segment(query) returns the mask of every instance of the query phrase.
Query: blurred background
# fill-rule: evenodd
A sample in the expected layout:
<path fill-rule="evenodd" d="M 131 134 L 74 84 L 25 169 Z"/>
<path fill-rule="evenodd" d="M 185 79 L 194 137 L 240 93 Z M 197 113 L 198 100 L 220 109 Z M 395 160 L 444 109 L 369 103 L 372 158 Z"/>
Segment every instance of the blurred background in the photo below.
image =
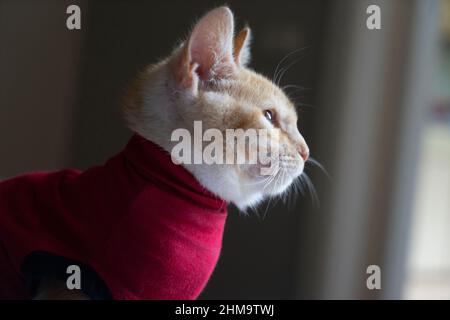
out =
<path fill-rule="evenodd" d="M 316 166 L 307 166 L 306 171 L 316 188 L 320 203 L 314 204 L 308 192 L 286 204 L 279 200 L 263 204 L 256 214 L 244 217 L 231 207 L 221 259 L 201 299 L 411 299 L 450 299 L 450 0 L 405 0 L 241 1 L 227 0 L 235 14 L 238 28 L 249 24 L 254 34 L 251 67 L 269 77 L 273 76 L 277 64 L 287 55 L 282 66 L 286 67 L 298 59 L 283 76 L 282 84 L 302 87 L 290 91 L 299 105 L 300 129 L 308 142 L 313 157 L 325 167 L 330 177 Z M 131 135 L 125 127 L 119 113 L 120 98 L 127 83 L 145 66 L 169 54 L 175 43 L 186 36 L 194 21 L 209 9 L 225 3 L 218 1 L 180 1 L 0 0 L 0 177 L 5 178 L 29 171 L 60 169 L 66 167 L 86 168 L 102 162 L 122 149 Z M 81 30 L 68 30 L 66 8 L 75 3 L 82 9 Z M 366 8 L 373 3 L 381 8 L 381 30 L 368 30 Z M 366 285 L 368 265 L 378 265 L 381 270 L 381 290 L 369 290 Z"/>

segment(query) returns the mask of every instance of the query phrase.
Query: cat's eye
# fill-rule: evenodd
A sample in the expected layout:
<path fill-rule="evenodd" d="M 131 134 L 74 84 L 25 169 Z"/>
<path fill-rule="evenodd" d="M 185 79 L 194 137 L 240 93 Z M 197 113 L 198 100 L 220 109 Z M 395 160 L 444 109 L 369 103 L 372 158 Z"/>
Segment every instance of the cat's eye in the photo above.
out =
<path fill-rule="evenodd" d="M 270 110 L 265 110 L 263 113 L 265 118 L 270 122 L 272 123 L 274 120 L 274 115 L 272 111 Z"/>

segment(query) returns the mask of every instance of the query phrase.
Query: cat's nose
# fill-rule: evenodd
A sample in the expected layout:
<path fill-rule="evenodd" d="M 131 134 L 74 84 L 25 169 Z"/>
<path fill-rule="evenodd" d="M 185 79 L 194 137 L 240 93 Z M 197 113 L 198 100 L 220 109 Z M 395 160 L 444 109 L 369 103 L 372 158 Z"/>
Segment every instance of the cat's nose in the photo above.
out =
<path fill-rule="evenodd" d="M 300 155 L 304 162 L 306 162 L 308 160 L 309 156 L 309 149 L 305 142 L 303 142 L 298 145 L 298 151 Z"/>

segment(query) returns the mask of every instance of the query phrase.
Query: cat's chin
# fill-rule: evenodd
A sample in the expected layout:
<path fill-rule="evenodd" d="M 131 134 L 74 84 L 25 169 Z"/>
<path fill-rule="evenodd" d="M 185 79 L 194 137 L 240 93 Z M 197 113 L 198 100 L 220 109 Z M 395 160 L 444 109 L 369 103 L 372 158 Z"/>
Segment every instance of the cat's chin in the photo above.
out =
<path fill-rule="evenodd" d="M 243 171 L 238 171 L 232 166 L 205 165 L 202 164 L 198 165 L 184 165 L 187 170 L 191 172 L 204 187 L 222 199 L 233 204 L 240 210 L 245 213 L 248 208 L 254 208 L 263 201 L 268 198 L 282 194 L 288 189 L 296 177 L 282 174 L 280 176 L 271 178 L 264 177 L 243 181 L 242 177 Z M 268 185 L 264 185 L 264 180 L 270 179 L 273 181 Z"/>

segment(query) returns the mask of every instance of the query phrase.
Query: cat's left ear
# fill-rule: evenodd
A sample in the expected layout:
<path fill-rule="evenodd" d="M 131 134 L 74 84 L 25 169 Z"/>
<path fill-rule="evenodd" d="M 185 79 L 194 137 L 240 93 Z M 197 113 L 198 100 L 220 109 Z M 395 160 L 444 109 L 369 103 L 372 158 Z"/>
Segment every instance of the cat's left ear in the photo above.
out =
<path fill-rule="evenodd" d="M 198 83 L 213 80 L 219 80 L 229 78 L 236 70 L 236 63 L 233 56 L 233 47 L 234 19 L 231 10 L 227 7 L 219 7 L 209 12 L 197 22 L 187 41 L 183 45 L 177 56 L 175 57 L 172 70 L 177 81 L 183 88 L 197 90 Z"/>
<path fill-rule="evenodd" d="M 234 39 L 233 57 L 237 65 L 246 67 L 250 61 L 250 49 L 251 35 L 251 31 L 249 27 L 246 27 L 238 33 Z"/>

